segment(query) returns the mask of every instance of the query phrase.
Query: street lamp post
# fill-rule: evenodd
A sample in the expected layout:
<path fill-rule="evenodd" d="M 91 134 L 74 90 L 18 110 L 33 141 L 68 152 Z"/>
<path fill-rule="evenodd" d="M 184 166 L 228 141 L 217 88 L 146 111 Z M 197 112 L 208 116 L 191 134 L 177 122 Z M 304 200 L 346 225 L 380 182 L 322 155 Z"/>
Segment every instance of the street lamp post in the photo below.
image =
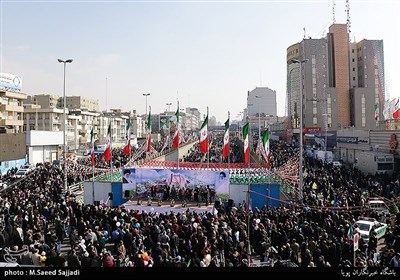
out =
<path fill-rule="evenodd" d="M 64 164 L 63 168 L 64 178 L 64 191 L 67 192 L 67 181 L 66 162 L 66 145 L 67 147 L 66 138 L 66 64 L 68 63 L 72 63 L 74 59 L 61 60 L 63 59 L 58 59 L 58 63 L 63 63 L 63 156 Z"/>
<path fill-rule="evenodd" d="M 302 64 L 307 62 L 309 60 L 307 59 L 300 60 L 296 59 L 292 59 L 291 62 L 294 63 L 298 63 L 300 67 L 300 77 L 301 83 L 300 81 L 301 86 L 300 97 L 300 151 L 299 170 L 299 200 L 303 201 L 303 85 L 302 68 Z"/>
<path fill-rule="evenodd" d="M 168 106 L 168 113 L 170 110 L 170 106 L 173 104 L 170 102 L 165 104 Z"/>
<path fill-rule="evenodd" d="M 149 93 L 143 93 L 143 97 L 144 95 L 146 99 L 146 104 L 145 102 L 146 106 L 146 111 L 145 116 L 146 114 L 145 118 L 147 115 L 147 97 L 151 94 Z"/>

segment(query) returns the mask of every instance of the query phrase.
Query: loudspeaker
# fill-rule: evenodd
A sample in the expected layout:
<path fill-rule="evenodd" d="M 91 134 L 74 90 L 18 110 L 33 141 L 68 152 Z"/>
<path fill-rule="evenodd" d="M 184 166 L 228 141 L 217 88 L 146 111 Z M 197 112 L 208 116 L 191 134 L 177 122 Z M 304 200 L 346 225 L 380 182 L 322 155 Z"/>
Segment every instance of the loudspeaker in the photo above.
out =
<path fill-rule="evenodd" d="M 96 206 L 100 206 L 100 201 L 94 201 L 94 205 Z"/>
<path fill-rule="evenodd" d="M 130 191 L 129 190 L 125 190 L 124 192 L 124 196 L 125 198 L 129 198 L 130 196 Z"/>
<path fill-rule="evenodd" d="M 230 208 L 234 206 L 234 200 L 232 199 L 228 199 L 228 207 Z"/>
<path fill-rule="evenodd" d="M 113 200 L 113 193 L 111 192 L 109 193 L 108 194 L 109 200 Z"/>

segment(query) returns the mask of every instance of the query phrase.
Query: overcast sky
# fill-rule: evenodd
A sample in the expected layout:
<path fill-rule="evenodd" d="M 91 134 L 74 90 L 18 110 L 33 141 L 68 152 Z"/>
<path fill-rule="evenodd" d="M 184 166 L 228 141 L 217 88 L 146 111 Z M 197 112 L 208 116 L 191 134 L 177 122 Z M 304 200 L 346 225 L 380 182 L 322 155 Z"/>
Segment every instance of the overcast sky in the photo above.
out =
<path fill-rule="evenodd" d="M 124 110 L 136 109 L 140 114 L 145 112 L 145 97 L 141 94 L 150 93 L 148 101 L 153 113 L 159 113 L 167 109 L 166 103 L 172 102 L 171 110 L 175 111 L 178 97 L 181 107 L 196 107 L 204 114 L 208 105 L 210 114 L 216 116 L 218 121 L 225 122 L 228 110 L 234 120 L 246 105 L 247 91 L 259 86 L 266 86 L 276 91 L 279 117 L 285 115 L 286 81 L 286 48 L 302 39 L 305 31 L 307 37 L 318 38 L 324 37 L 333 21 L 332 0 L 306 1 L 114 1 L 13 1 L 2 0 L 0 4 L 1 33 L 0 44 L 0 72 L 15 74 L 22 78 L 23 93 L 31 95 L 44 93 L 62 95 L 63 85 L 63 68 L 56 58 L 75 60 L 66 65 L 67 95 L 79 95 L 99 99 L 101 109 L 120 108 Z M 386 79 L 388 92 L 392 98 L 400 95 L 398 61 L 398 51 L 400 44 L 400 1 L 350 1 L 351 28 L 351 39 L 358 41 L 365 39 L 384 39 Z M 346 23 L 345 1 L 335 1 L 336 23 Z"/>

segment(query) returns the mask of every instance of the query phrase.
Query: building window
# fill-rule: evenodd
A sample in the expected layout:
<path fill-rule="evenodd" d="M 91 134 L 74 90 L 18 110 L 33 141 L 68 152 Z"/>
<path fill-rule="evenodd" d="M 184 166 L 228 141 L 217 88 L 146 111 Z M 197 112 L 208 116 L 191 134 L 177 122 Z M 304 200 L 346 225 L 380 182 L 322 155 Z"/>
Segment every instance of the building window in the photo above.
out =
<path fill-rule="evenodd" d="M 353 77 L 353 81 L 355 81 L 355 77 Z"/>
<path fill-rule="evenodd" d="M 353 67 L 353 71 L 355 71 L 355 67 Z"/>
<path fill-rule="evenodd" d="M 355 62 L 355 60 L 356 59 L 352 58 L 352 62 Z"/>
<path fill-rule="evenodd" d="M 354 49 L 352 49 L 352 53 L 354 53 Z"/>

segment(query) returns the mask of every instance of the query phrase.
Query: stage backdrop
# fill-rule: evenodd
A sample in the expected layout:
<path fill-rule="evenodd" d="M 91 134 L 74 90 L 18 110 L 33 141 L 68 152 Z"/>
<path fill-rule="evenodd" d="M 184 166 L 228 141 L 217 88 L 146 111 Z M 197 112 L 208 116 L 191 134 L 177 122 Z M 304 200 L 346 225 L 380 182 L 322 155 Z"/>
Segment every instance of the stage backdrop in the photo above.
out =
<path fill-rule="evenodd" d="M 193 189 L 198 186 L 208 186 L 214 189 L 219 196 L 228 197 L 229 191 L 229 170 L 223 170 L 215 171 L 198 169 L 198 170 L 163 169 L 140 168 L 131 168 L 127 169 L 124 169 L 122 173 L 123 191 L 130 191 L 131 196 L 134 194 L 138 197 L 146 198 L 150 195 L 152 187 L 157 186 L 157 193 L 166 185 L 173 186 L 180 188 L 191 188 Z M 132 193 L 133 190 L 136 193 Z"/>

